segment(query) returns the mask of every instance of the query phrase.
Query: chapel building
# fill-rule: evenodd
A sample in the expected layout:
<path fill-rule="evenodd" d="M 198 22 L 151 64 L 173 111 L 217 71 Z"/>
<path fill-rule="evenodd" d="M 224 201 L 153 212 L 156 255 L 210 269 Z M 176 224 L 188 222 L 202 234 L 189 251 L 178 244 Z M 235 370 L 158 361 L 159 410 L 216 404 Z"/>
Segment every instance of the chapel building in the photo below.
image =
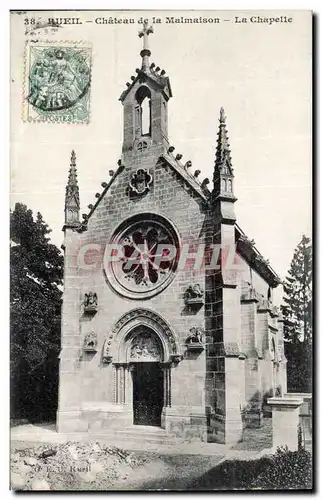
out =
<path fill-rule="evenodd" d="M 177 154 L 168 137 L 168 106 L 172 93 L 169 77 L 149 60 L 148 38 L 152 30 L 145 25 L 140 35 L 143 39 L 142 65 L 120 96 L 124 111 L 122 156 L 115 171 L 111 171 L 109 181 L 104 183 L 88 213 L 80 217 L 80 200 L 76 169 L 76 154 L 72 152 L 65 202 L 64 247 L 65 260 L 58 414 L 58 431 L 113 435 L 140 430 L 146 435 L 155 430 L 164 440 L 232 443 L 241 440 L 245 426 L 261 426 L 264 414 L 268 412 L 267 397 L 286 393 L 286 363 L 283 344 L 283 323 L 278 308 L 272 303 L 273 291 L 280 283 L 278 276 L 237 224 L 235 214 L 234 173 L 228 139 L 224 109 L 220 109 L 219 126 L 213 174 L 213 189 L 208 179 L 200 180 L 200 170 L 193 171 L 190 161 L 182 162 L 182 154 Z"/>

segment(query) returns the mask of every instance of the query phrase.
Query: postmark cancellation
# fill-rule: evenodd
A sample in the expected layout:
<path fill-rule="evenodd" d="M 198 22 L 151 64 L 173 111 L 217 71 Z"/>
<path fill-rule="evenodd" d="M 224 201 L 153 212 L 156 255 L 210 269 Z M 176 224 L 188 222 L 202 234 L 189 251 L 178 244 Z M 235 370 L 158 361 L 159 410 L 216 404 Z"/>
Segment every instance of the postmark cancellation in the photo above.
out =
<path fill-rule="evenodd" d="M 92 52 L 91 45 L 83 42 L 30 41 L 26 43 L 25 58 L 23 100 L 23 120 L 27 122 L 76 123 L 88 123 L 90 118 L 90 98 L 91 76 Z"/>

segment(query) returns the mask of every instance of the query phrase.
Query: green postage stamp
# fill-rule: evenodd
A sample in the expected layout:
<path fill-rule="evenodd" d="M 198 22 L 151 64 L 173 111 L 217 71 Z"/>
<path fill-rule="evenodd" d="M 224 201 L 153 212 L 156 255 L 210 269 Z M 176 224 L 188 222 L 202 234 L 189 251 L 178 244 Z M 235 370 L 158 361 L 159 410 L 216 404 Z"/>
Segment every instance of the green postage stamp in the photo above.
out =
<path fill-rule="evenodd" d="M 80 42 L 37 42 L 26 44 L 24 89 L 23 102 L 23 120 L 30 122 L 42 122 L 89 123 L 90 114 L 91 61 L 92 57 L 91 45 Z"/>

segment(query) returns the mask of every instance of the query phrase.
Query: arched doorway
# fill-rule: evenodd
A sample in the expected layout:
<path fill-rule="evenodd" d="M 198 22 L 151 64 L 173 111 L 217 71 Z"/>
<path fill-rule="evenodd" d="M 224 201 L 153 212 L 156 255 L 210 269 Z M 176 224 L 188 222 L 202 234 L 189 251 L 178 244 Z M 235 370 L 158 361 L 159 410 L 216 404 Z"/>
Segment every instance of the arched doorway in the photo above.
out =
<path fill-rule="evenodd" d="M 171 378 L 172 367 L 178 365 L 182 358 L 180 346 L 175 334 L 165 320 L 155 312 L 145 308 L 136 308 L 123 315 L 116 323 L 104 344 L 103 355 L 108 362 L 112 362 L 113 370 L 114 404 L 121 406 L 133 425 L 156 425 L 165 428 L 166 409 L 171 407 Z"/>
<path fill-rule="evenodd" d="M 133 393 L 132 391 L 133 413 L 133 425 L 161 426 L 161 416 L 164 403 L 164 373 L 162 365 L 163 357 L 163 350 L 160 340 L 153 330 L 143 325 L 136 328 L 130 333 L 127 341 L 128 347 L 128 360 L 131 366 L 132 381 Z"/>

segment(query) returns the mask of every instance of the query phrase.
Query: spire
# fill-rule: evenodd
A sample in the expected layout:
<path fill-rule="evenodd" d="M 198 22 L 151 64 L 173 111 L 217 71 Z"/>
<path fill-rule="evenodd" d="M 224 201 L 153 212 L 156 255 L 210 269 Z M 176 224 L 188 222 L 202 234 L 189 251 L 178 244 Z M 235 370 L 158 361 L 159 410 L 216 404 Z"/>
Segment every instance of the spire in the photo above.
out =
<path fill-rule="evenodd" d="M 223 173 L 228 173 L 232 174 L 233 170 L 231 159 L 230 150 L 230 146 L 228 141 L 228 137 L 226 127 L 226 118 L 223 106 L 220 110 L 219 128 L 216 152 L 215 169 Z"/>
<path fill-rule="evenodd" d="M 77 226 L 79 223 L 79 209 L 80 207 L 79 190 L 77 178 L 76 159 L 76 155 L 73 149 L 71 153 L 70 167 L 68 181 L 66 188 L 65 201 L 65 225 L 72 226 Z"/>
<path fill-rule="evenodd" d="M 215 199 L 219 197 L 231 200 L 232 201 L 237 201 L 233 193 L 233 181 L 234 177 L 230 151 L 230 146 L 228 140 L 228 134 L 226 128 L 226 116 L 223 107 L 221 107 L 220 112 L 218 137 L 217 141 L 214 174 L 213 178 L 214 188 L 213 195 Z"/>
<path fill-rule="evenodd" d="M 149 57 L 151 53 L 148 47 L 148 38 L 149 34 L 153 33 L 153 28 L 152 26 L 148 27 L 148 23 L 146 20 L 143 25 L 143 29 L 138 33 L 139 38 L 143 37 L 143 48 L 140 53 L 140 54 L 142 58 L 142 64 L 141 69 L 146 71 L 149 67 Z"/>

